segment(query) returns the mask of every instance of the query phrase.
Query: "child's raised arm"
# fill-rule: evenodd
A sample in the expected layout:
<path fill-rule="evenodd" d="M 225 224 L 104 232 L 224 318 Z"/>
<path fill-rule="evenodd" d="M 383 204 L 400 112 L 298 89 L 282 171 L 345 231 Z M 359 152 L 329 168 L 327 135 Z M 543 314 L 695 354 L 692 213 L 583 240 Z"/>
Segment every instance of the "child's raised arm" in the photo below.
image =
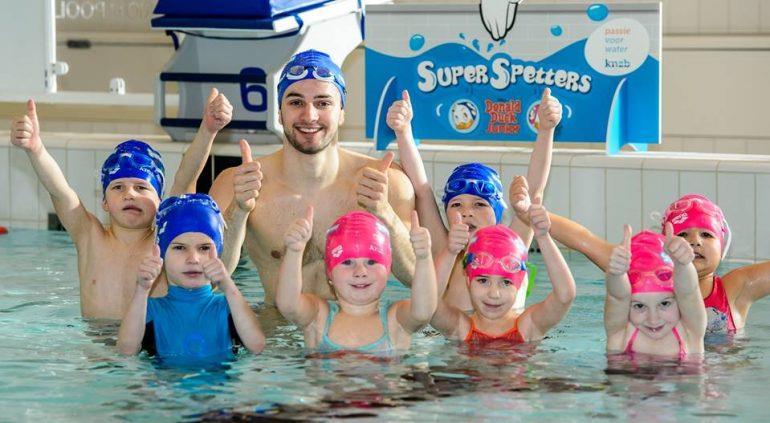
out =
<path fill-rule="evenodd" d="M 411 289 L 411 299 L 397 302 L 396 317 L 401 326 L 409 333 L 413 333 L 430 321 L 436 309 L 437 299 L 437 287 L 436 276 L 431 251 L 431 240 L 429 231 L 420 225 L 417 211 L 412 211 L 411 222 L 410 238 L 416 259 L 415 272 Z"/>
<path fill-rule="evenodd" d="M 301 328 L 305 328 L 315 320 L 318 314 L 320 300 L 316 295 L 302 293 L 302 256 L 306 245 L 312 235 L 313 225 L 313 207 L 309 206 L 305 216 L 294 221 L 289 227 L 284 237 L 284 243 L 287 248 L 281 263 L 276 298 L 276 305 L 283 316 Z"/>
<path fill-rule="evenodd" d="M 530 209 L 529 218 L 544 260 L 548 275 L 552 285 L 553 289 L 543 301 L 528 308 L 522 315 L 519 326 L 523 336 L 527 341 L 540 339 L 566 315 L 576 295 L 576 289 L 574 280 L 570 270 L 561 253 L 549 233 L 551 224 L 546 209 L 541 205 L 542 200 L 538 197 L 534 199 Z"/>
<path fill-rule="evenodd" d="M 145 332 L 145 325 L 149 292 L 153 283 L 161 272 L 163 261 L 160 255 L 159 245 L 155 245 L 153 253 L 144 258 L 139 267 L 137 279 L 137 288 L 128 309 L 123 318 L 119 329 L 117 345 L 120 353 L 127 355 L 136 355 L 141 349 L 141 345 Z"/>
<path fill-rule="evenodd" d="M 430 231 L 432 242 L 432 254 L 438 254 L 443 250 L 447 240 L 446 230 L 431 186 L 427 178 L 424 165 L 414 140 L 412 132 L 411 121 L 413 117 L 413 111 L 408 93 L 405 89 L 402 93 L 402 100 L 395 101 L 388 110 L 386 121 L 389 127 L 395 132 L 400 161 L 415 190 L 416 208 L 422 222 Z"/>
<path fill-rule="evenodd" d="M 667 221 L 664 231 L 666 239 L 665 250 L 674 262 L 674 290 L 680 313 L 682 323 L 688 333 L 696 339 L 702 340 L 705 333 L 708 319 L 699 285 L 697 272 L 693 264 L 694 254 L 692 247 L 686 240 L 673 234 L 673 225 Z"/>
<path fill-rule="evenodd" d="M 631 260 L 631 251 L 630 244 L 633 231 L 629 225 L 624 225 L 624 237 L 622 243 L 614 248 L 610 257 L 608 268 L 606 272 L 606 290 L 604 323 L 607 336 L 607 351 L 622 351 L 624 347 L 625 333 L 628 323 L 631 300 L 631 285 L 627 275 Z"/>
<path fill-rule="evenodd" d="M 223 248 L 221 258 L 228 272 L 232 274 L 237 265 L 245 238 L 248 216 L 255 207 L 263 177 L 260 163 L 253 160 L 250 145 L 244 138 L 240 142 L 240 149 L 243 163 L 235 169 L 233 175 L 233 199 L 225 211 L 223 216 L 226 223 L 224 234 Z"/>
<path fill-rule="evenodd" d="M 538 132 L 528 167 L 527 176 L 524 182 L 530 198 L 543 198 L 550 170 L 551 164 L 555 129 L 561 121 L 562 115 L 562 107 L 558 99 L 552 96 L 549 88 L 545 88 L 543 92 L 538 110 Z M 520 196 L 521 180 L 516 177 L 509 188 L 509 199 L 515 212 L 512 218 L 510 228 L 520 236 L 527 247 L 531 244 L 533 233 L 526 220 L 517 217 L 528 212 L 529 203 Z"/>
<path fill-rule="evenodd" d="M 265 345 L 265 338 L 256 315 L 251 308 L 226 270 L 224 264 L 220 259 L 215 257 L 203 265 L 203 272 L 207 279 L 217 285 L 222 291 L 226 298 L 236 331 L 244 346 L 252 353 L 257 354 L 261 352 Z"/>
<path fill-rule="evenodd" d="M 186 149 L 179 167 L 175 174 L 173 184 L 169 196 L 174 196 L 186 193 L 195 193 L 197 181 L 209 156 L 212 144 L 218 132 L 222 129 L 231 121 L 233 108 L 225 96 L 215 88 L 212 89 L 204 107 L 201 123 L 194 139 Z"/>
<path fill-rule="evenodd" d="M 27 103 L 27 113 L 22 116 L 15 117 L 12 122 L 10 136 L 12 144 L 25 150 L 32 165 L 41 182 L 50 195 L 58 217 L 65 228 L 77 245 L 94 225 L 102 226 L 98 219 L 85 209 L 77 195 L 68 183 L 61 169 L 54 159 L 47 151 L 40 137 L 40 129 L 35 102 L 30 99 Z"/>

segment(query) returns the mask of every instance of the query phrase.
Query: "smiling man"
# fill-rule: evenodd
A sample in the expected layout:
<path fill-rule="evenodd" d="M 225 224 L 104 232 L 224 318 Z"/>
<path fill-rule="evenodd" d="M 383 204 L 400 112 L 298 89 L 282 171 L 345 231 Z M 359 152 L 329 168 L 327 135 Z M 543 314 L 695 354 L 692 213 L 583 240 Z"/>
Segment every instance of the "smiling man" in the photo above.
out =
<path fill-rule="evenodd" d="M 409 218 L 414 206 L 414 191 L 405 173 L 391 167 L 392 155 L 379 160 L 339 147 L 338 136 L 339 127 L 344 123 L 346 94 L 345 83 L 341 70 L 327 54 L 312 49 L 294 55 L 283 69 L 278 85 L 281 123 L 284 129 L 283 149 L 253 161 L 248 143 L 241 141 L 242 165 L 222 172 L 213 183 L 210 193 L 225 212 L 227 226 L 223 259 L 229 270 L 235 269 L 240 248 L 244 241 L 248 254 L 256 265 L 264 288 L 266 304 L 274 303 L 279 267 L 284 253 L 283 236 L 288 226 L 312 205 L 315 211 L 314 232 L 305 251 L 302 263 L 303 290 L 327 298 L 333 298 L 324 267 L 325 232 L 339 216 L 357 208 L 363 208 L 378 217 L 390 231 L 393 254 L 392 272 L 403 283 L 410 284 L 415 262 L 409 239 Z"/>

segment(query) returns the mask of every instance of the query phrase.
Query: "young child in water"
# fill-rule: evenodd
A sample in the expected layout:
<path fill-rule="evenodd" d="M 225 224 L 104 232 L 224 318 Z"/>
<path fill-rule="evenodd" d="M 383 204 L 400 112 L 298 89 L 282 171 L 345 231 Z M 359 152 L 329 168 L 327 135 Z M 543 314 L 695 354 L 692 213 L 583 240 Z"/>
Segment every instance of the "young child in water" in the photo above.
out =
<path fill-rule="evenodd" d="M 211 198 L 204 194 L 189 194 L 167 199 L 160 205 L 157 218 L 158 242 L 153 254 L 146 257 L 139 267 L 136 290 L 119 330 L 118 347 L 122 354 L 133 355 L 144 349 L 162 359 L 179 361 L 200 360 L 226 360 L 232 356 L 235 344 L 241 344 L 254 353 L 260 353 L 266 341 L 256 316 L 229 275 L 218 255 L 222 249 L 224 221 L 218 208 Z M 169 283 L 168 294 L 164 297 L 148 299 L 149 290 L 162 269 Z M 212 283 L 217 285 L 222 294 L 212 292 Z"/>
<path fill-rule="evenodd" d="M 694 250 L 695 257 L 693 263 L 697 272 L 701 295 L 706 307 L 708 318 L 707 333 L 732 333 L 744 327 L 751 304 L 770 294 L 770 261 L 762 262 L 737 268 L 720 277 L 715 272 L 729 249 L 731 234 L 722 210 L 705 196 L 697 194 L 687 194 L 669 205 L 663 214 L 663 223 L 672 223 L 674 234 L 686 240 Z M 615 245 L 597 236 L 578 223 L 566 218 L 551 214 L 553 237 L 565 245 L 584 254 L 603 271 L 607 271 L 611 254 Z"/>
<path fill-rule="evenodd" d="M 477 229 L 501 223 L 507 205 L 504 198 L 500 178 L 495 170 L 481 163 L 466 163 L 455 168 L 446 182 L 442 200 L 448 224 L 455 229 L 448 231 L 442 220 L 418 150 L 413 139 L 411 124 L 413 114 L 408 92 L 404 91 L 401 100 L 395 101 L 388 111 L 387 123 L 396 134 L 401 162 L 415 189 L 416 207 L 423 222 L 430 231 L 433 241 L 433 252 L 439 267 L 445 267 L 440 264 L 443 260 L 456 259 L 458 255 L 444 256 L 447 243 L 466 243 Z M 562 109 L 558 100 L 550 95 L 550 90 L 545 88 L 538 109 L 538 130 L 526 177 L 516 176 L 509 189 L 509 197 L 516 214 L 528 212 L 529 198 L 542 197 L 550 169 L 554 132 L 561 119 Z M 441 291 L 449 283 L 444 296 L 452 305 L 471 313 L 472 307 L 461 264 L 458 260 L 446 275 L 438 272 L 437 276 Z M 519 235 L 528 249 L 532 239 L 530 226 L 513 216 L 509 227 Z M 520 311 L 524 308 L 528 283 L 525 279 L 513 307 Z"/>
<path fill-rule="evenodd" d="M 304 332 L 305 348 L 323 353 L 342 351 L 354 351 L 366 353 L 392 353 L 410 348 L 411 334 L 428 323 L 436 308 L 437 292 L 435 273 L 430 248 L 430 236 L 426 228 L 420 228 L 417 213 L 413 210 L 410 237 L 416 260 L 410 299 L 390 303 L 381 299 L 391 267 L 390 235 L 384 225 L 372 214 L 362 211 L 349 212 L 338 219 L 326 233 L 325 269 L 337 300 L 325 300 L 315 295 L 302 292 L 302 266 L 304 249 L 313 232 L 313 210 L 311 206 L 303 218 L 298 219 L 290 226 L 285 235 L 286 252 L 281 263 L 276 300 L 279 311 Z"/>
<path fill-rule="evenodd" d="M 670 223 L 666 223 L 665 236 L 644 230 L 632 238 L 630 226 L 626 225 L 623 243 L 613 249 L 606 275 L 605 328 L 607 335 L 607 353 L 638 353 L 650 355 L 676 357 L 683 359 L 689 354 L 703 354 L 707 316 L 698 286 L 698 278 L 693 262 L 695 255 L 692 248 L 683 238 L 673 236 L 674 229 Z"/>
<path fill-rule="evenodd" d="M 537 198 L 530 207 L 529 216 L 535 236 L 540 247 L 553 290 L 542 302 L 529 306 L 522 313 L 513 307 L 518 291 L 522 289 L 528 277 L 527 248 L 519 236 L 505 225 L 486 226 L 477 230 L 468 245 L 463 262 L 466 282 L 474 312 L 468 315 L 445 299 L 440 301 L 431 322 L 432 326 L 449 338 L 471 343 L 497 341 L 513 343 L 520 343 L 539 340 L 566 315 L 576 295 L 575 284 L 571 273 L 558 248 L 549 235 L 550 222 L 545 209 Z M 462 248 L 456 248 L 448 251 L 456 255 Z"/>
<path fill-rule="evenodd" d="M 104 197 L 101 208 L 109 214 L 109 223 L 104 226 L 94 214 L 86 209 L 76 193 L 68 183 L 62 170 L 45 147 L 41 139 L 39 122 L 34 101 L 28 100 L 26 115 L 13 118 L 10 135 L 11 143 L 25 151 L 42 184 L 49 193 L 58 217 L 75 244 L 77 251 L 80 286 L 81 315 L 90 318 L 121 319 L 136 289 L 137 259 L 152 252 L 155 239 L 155 217 L 164 189 L 164 169 L 160 154 L 144 142 L 131 140 L 121 143 L 106 160 L 101 171 L 101 180 Z M 170 195 L 192 192 L 208 156 L 214 137 L 231 120 L 232 107 L 223 95 L 213 88 L 204 109 L 202 122 L 194 140 L 188 147 L 176 173 Z"/>

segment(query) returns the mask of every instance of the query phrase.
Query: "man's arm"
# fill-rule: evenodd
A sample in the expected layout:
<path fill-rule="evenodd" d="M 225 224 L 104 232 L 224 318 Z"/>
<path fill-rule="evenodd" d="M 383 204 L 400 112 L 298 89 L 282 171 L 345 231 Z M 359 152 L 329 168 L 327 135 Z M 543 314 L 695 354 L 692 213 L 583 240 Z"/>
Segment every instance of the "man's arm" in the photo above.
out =
<path fill-rule="evenodd" d="M 195 192 L 198 179 L 209 156 L 212 144 L 218 132 L 222 129 L 231 121 L 233 108 L 225 96 L 219 93 L 216 88 L 212 88 L 204 109 L 201 124 L 192 142 L 186 149 L 179 167 L 175 174 L 173 184 L 169 196 L 174 196 L 182 194 Z"/>

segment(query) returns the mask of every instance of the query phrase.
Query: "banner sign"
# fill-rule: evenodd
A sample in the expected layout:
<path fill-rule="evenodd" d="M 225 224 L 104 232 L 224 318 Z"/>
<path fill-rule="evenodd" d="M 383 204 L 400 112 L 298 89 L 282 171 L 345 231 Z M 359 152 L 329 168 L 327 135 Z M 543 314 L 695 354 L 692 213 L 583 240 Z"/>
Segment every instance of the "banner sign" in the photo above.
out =
<path fill-rule="evenodd" d="M 661 15 L 660 4 L 524 5 L 495 14 L 484 8 L 485 0 L 479 5 L 384 5 L 368 7 L 366 21 L 366 132 L 368 138 L 376 138 L 378 148 L 384 148 L 395 136 L 385 123 L 388 106 L 401 97 L 402 90 L 408 90 L 414 110 L 412 125 L 415 137 L 421 139 L 500 141 L 533 141 L 537 131 L 537 109 L 544 89 L 548 88 L 563 104 L 563 119 L 556 131 L 555 140 L 565 142 L 607 142 L 613 152 L 625 144 L 655 144 L 660 142 L 660 99 Z"/>

